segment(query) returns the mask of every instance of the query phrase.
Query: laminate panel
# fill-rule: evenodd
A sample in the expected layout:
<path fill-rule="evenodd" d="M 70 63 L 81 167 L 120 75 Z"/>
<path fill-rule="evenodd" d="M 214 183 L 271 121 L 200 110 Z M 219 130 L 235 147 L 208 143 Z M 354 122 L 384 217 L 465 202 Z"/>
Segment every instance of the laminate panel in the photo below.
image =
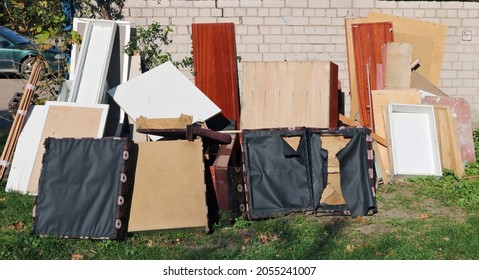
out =
<path fill-rule="evenodd" d="M 387 44 L 386 64 L 385 83 L 385 89 L 407 89 L 411 88 L 411 73 L 412 53 L 413 49 L 411 44 L 403 43 L 391 42 Z"/>
<path fill-rule="evenodd" d="M 239 113 L 240 107 L 239 102 L 237 60 L 234 23 L 197 23 L 192 25 L 192 35 L 194 66 L 194 73 L 195 85 L 219 107 L 224 115 L 229 119 L 234 120 L 238 129 L 240 120 Z"/>
<path fill-rule="evenodd" d="M 370 91 L 377 89 L 377 65 L 383 63 L 382 58 L 382 45 L 393 41 L 392 25 L 391 22 L 380 22 L 378 23 L 371 23 L 353 24 L 352 29 L 356 77 L 358 89 L 358 98 L 360 117 L 360 123 L 368 127 L 372 127 L 372 108 Z"/>

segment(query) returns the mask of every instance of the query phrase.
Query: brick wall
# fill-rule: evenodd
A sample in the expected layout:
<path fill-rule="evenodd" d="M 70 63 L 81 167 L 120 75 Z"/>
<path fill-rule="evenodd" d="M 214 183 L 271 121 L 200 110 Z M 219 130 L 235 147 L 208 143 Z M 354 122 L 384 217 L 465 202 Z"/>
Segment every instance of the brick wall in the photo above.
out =
<path fill-rule="evenodd" d="M 178 60 L 191 52 L 191 24 L 207 22 L 235 22 L 237 50 L 243 61 L 280 61 L 307 60 L 332 61 L 339 66 L 339 78 L 345 92 L 349 93 L 348 67 L 346 51 L 344 19 L 348 17 L 365 17 L 371 11 L 418 19 L 448 25 L 448 34 L 441 77 L 441 89 L 451 96 L 462 96 L 470 103 L 474 125 L 479 128 L 479 2 L 431 2 L 407 1 L 403 2 L 371 0 L 191 0 L 126 0 L 123 11 L 124 19 L 130 21 L 138 26 L 145 26 L 153 22 L 158 22 L 163 25 L 170 25 L 174 31 L 171 37 L 173 43 L 168 50 Z M 472 32 L 472 41 L 462 41 L 462 33 L 467 30 Z M 241 72 L 241 62 L 239 68 Z"/>

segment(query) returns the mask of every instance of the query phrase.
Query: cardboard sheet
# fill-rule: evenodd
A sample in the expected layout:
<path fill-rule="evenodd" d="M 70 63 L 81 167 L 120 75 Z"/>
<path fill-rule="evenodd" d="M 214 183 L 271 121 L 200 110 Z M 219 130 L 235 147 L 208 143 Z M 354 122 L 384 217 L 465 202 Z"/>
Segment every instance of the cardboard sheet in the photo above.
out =
<path fill-rule="evenodd" d="M 135 177 L 135 183 L 130 215 L 129 232 L 184 228 L 208 228 L 203 157 L 202 152 L 202 142 L 196 140 L 192 142 L 184 140 L 175 140 L 173 141 L 162 141 L 138 143 L 138 156 Z"/>
<path fill-rule="evenodd" d="M 38 182 L 40 175 L 42 159 L 45 150 L 43 144 L 47 137 L 59 138 L 76 137 L 102 137 L 105 126 L 106 118 L 108 111 L 108 105 L 100 104 L 84 106 L 75 103 L 59 102 L 52 102 L 50 101 L 45 104 L 45 119 L 41 133 L 40 142 L 32 143 L 36 148 L 34 153 L 31 158 L 35 159 L 29 180 L 27 191 L 33 194 L 37 194 Z"/>

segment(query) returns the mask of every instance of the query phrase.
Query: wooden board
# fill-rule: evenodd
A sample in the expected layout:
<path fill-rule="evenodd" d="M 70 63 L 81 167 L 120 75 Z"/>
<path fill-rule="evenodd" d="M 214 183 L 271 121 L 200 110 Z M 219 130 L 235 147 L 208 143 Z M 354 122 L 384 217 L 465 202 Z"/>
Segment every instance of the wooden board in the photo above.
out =
<path fill-rule="evenodd" d="M 391 103 L 408 104 L 421 104 L 421 95 L 417 89 L 404 89 L 400 90 L 373 90 L 372 93 L 373 110 L 374 130 L 376 134 L 382 137 L 387 139 L 387 133 L 383 111 L 384 107 Z M 383 146 L 378 146 L 378 148 L 384 169 L 385 174 L 382 174 L 384 179 L 384 177 L 390 177 L 391 175 L 390 159 L 388 149 Z"/>
<path fill-rule="evenodd" d="M 380 22 L 376 23 L 371 23 L 353 24 L 352 27 L 354 54 L 356 77 L 358 90 L 358 99 L 360 118 L 360 123 L 371 128 L 372 116 L 371 102 L 370 95 L 370 90 L 377 90 L 377 65 L 383 63 L 382 58 L 382 45 L 393 41 L 392 24 L 389 22 Z"/>
<path fill-rule="evenodd" d="M 26 193 L 31 172 L 33 168 L 34 161 L 34 157 L 37 147 L 34 143 L 39 143 L 43 124 L 45 120 L 45 106 L 41 105 L 34 105 L 36 106 L 31 106 L 26 121 L 19 138 L 9 172 L 8 179 L 6 187 L 6 191 L 16 191 L 22 193 Z"/>
<path fill-rule="evenodd" d="M 447 31 L 448 27 L 445 25 L 421 21 L 416 19 L 406 18 L 378 13 L 374 12 L 370 12 L 367 17 L 372 20 L 383 21 L 391 21 L 394 27 L 394 42 L 409 43 L 413 45 L 413 59 L 419 58 L 421 66 L 417 71 L 434 84 L 434 85 L 439 86 L 446 41 L 447 37 Z"/>
<path fill-rule="evenodd" d="M 451 113 L 455 121 L 456 125 L 458 139 L 463 163 L 472 163 L 476 162 L 474 143 L 472 132 L 473 130 L 472 126 L 472 122 L 471 111 L 468 103 L 464 98 L 454 97 L 433 97 L 427 96 L 422 99 L 422 104 L 437 105 L 435 104 L 446 105 L 451 108 Z"/>
<path fill-rule="evenodd" d="M 108 92 L 125 112 L 134 120 L 142 116 L 148 118 L 176 118 L 182 114 L 193 115 L 193 122 L 204 121 L 219 113 L 222 110 L 215 104 L 190 81 L 170 62 L 167 62 L 112 89 L 108 90 Z M 153 139 L 159 139 L 159 137 L 149 137 Z"/>
<path fill-rule="evenodd" d="M 203 23 L 199 24 L 192 24 L 192 35 L 194 66 L 194 73 L 195 85 L 219 107 L 226 118 L 234 121 L 238 130 L 240 119 L 239 114 L 240 104 L 239 106 L 238 79 L 235 34 L 234 23 Z"/>
<path fill-rule="evenodd" d="M 356 70 L 356 65 L 354 57 L 353 37 L 352 32 L 352 25 L 362 23 L 372 22 L 371 19 L 365 18 L 349 18 L 345 20 L 346 38 L 346 42 L 348 62 L 349 79 L 350 95 L 351 100 L 349 117 L 352 119 L 359 119 L 358 87 L 357 83 Z"/>
<path fill-rule="evenodd" d="M 434 107 L 434 112 L 436 123 L 436 128 L 438 137 L 438 141 L 442 167 L 444 169 L 450 169 L 454 171 L 458 177 L 463 177 L 465 174 L 464 165 L 462 161 L 458 140 L 456 126 L 455 122 L 451 114 L 451 110 L 449 106 L 436 104 Z"/>
<path fill-rule="evenodd" d="M 338 127 L 338 82 L 337 77 L 338 69 L 337 65 L 331 62 L 323 62 L 315 61 L 313 62 L 243 62 L 243 72 L 241 120 L 241 129 L 254 129 L 263 128 L 307 126 L 314 127 Z"/>
<path fill-rule="evenodd" d="M 138 157 L 135 178 L 135 183 L 130 215 L 129 232 L 180 228 L 195 228 L 200 227 L 207 228 L 207 207 L 206 203 L 204 169 L 202 150 L 202 141 L 197 141 L 176 140 L 172 141 L 142 142 L 138 144 Z"/>
<path fill-rule="evenodd" d="M 407 89 L 411 88 L 411 74 L 412 52 L 412 45 L 407 43 L 391 42 L 387 44 L 386 64 L 385 83 L 385 89 Z"/>
<path fill-rule="evenodd" d="M 45 106 L 46 115 L 40 139 L 40 143 L 31 143 L 38 147 L 33 156 L 34 162 L 29 181 L 27 191 L 36 195 L 38 186 L 42 162 L 42 158 L 45 150 L 43 145 L 44 141 L 47 137 L 61 138 L 74 137 L 102 137 L 105 126 L 106 118 L 108 110 L 108 105 L 100 104 L 84 106 L 75 103 L 59 102 L 47 102 Z"/>
<path fill-rule="evenodd" d="M 115 37 L 117 29 L 117 24 L 113 21 L 89 20 L 86 25 L 81 48 L 75 71 L 75 78 L 73 79 L 72 88 L 69 97 L 69 101 L 84 104 L 102 104 L 106 103 L 107 78 L 109 65 Z"/>

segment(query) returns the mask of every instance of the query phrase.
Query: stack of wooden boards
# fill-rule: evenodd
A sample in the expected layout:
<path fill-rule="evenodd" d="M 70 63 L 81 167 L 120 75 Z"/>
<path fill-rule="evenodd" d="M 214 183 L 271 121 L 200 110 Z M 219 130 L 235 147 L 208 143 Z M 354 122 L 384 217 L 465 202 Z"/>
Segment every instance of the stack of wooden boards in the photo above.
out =
<path fill-rule="evenodd" d="M 442 169 L 451 169 L 459 176 L 463 176 L 465 163 L 475 162 L 474 148 L 472 138 L 472 126 L 469 107 L 464 99 L 449 97 L 439 89 L 441 69 L 448 26 L 411 19 L 370 12 L 367 18 L 345 19 L 351 99 L 350 118 L 341 118 L 351 124 L 357 121 L 362 125 L 370 128 L 378 138 L 386 140 L 375 147 L 380 176 L 386 184 L 391 178 L 398 179 L 408 176 L 425 175 L 442 176 Z"/>

